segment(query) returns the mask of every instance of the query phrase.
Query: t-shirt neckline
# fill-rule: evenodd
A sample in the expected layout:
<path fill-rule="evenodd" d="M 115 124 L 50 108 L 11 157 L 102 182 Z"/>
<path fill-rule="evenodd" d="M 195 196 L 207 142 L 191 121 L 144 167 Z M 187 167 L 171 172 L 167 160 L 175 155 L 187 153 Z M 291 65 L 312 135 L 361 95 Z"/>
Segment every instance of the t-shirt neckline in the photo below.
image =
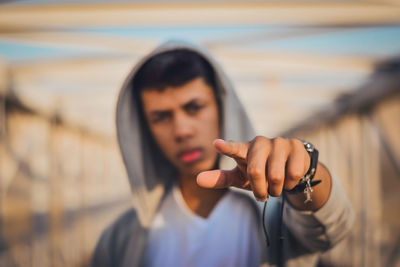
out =
<path fill-rule="evenodd" d="M 229 190 L 224 194 L 213 209 L 210 214 L 207 218 L 204 218 L 198 215 L 191 210 L 187 205 L 184 199 L 181 191 L 178 185 L 175 185 L 172 191 L 173 198 L 179 208 L 183 213 L 184 215 L 195 223 L 200 226 L 204 226 L 208 224 L 218 213 L 218 210 L 222 208 L 227 199 L 230 192 Z"/>

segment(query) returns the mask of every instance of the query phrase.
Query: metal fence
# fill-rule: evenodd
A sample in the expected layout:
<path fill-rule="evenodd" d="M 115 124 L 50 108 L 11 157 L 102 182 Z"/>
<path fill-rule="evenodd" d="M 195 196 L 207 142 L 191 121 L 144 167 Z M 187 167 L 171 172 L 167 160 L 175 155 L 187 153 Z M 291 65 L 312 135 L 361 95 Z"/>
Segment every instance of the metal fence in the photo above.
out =
<path fill-rule="evenodd" d="M 394 60 L 378 67 L 367 83 L 353 93 L 339 98 L 329 107 L 320 113 L 315 115 L 287 132 L 286 136 L 296 136 L 312 142 L 321 150 L 320 158 L 343 183 L 354 207 L 356 214 L 356 220 L 350 237 L 332 250 L 323 255 L 321 265 L 328 266 L 398 266 L 400 262 L 400 217 L 398 211 L 400 200 L 399 190 L 400 184 L 400 61 Z"/>
<path fill-rule="evenodd" d="M 88 261 L 101 232 L 115 217 L 130 205 L 130 190 L 115 142 L 78 128 L 67 125 L 56 118 L 47 118 L 24 107 L 11 97 L 7 98 L 2 97 L 1 102 L 0 179 L 0 266 L 85 266 Z"/>

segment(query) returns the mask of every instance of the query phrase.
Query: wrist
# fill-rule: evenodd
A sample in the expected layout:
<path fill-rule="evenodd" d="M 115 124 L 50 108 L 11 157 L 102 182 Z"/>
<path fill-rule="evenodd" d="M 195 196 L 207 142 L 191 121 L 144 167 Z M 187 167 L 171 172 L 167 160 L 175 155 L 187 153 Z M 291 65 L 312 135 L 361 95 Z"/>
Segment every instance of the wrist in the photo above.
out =
<path fill-rule="evenodd" d="M 313 201 L 312 200 L 312 187 L 320 183 L 321 181 L 322 180 L 317 180 L 313 181 L 314 178 L 317 170 L 319 153 L 315 146 L 309 142 L 299 139 L 303 144 L 305 149 L 309 155 L 310 157 L 310 164 L 308 169 L 305 175 L 301 178 L 299 182 L 293 189 L 285 191 L 290 194 L 297 194 L 302 192 L 305 194 L 306 198 L 305 203 Z"/>
<path fill-rule="evenodd" d="M 305 203 L 306 197 L 304 193 L 292 194 L 285 192 L 285 196 L 288 201 L 292 207 L 298 210 L 307 211 L 317 211 L 325 204 L 329 197 L 331 188 L 331 176 L 328 170 L 325 165 L 319 162 L 316 174 L 314 180 L 321 180 L 322 182 L 312 188 L 313 189 L 312 198 L 312 202 Z"/>

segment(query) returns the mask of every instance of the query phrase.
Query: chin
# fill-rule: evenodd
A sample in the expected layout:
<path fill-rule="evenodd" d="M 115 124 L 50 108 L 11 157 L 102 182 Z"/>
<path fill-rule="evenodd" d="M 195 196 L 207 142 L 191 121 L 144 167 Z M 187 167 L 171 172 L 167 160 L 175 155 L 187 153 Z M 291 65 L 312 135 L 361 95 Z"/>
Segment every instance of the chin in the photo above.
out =
<path fill-rule="evenodd" d="M 212 162 L 206 161 L 202 161 L 197 163 L 187 167 L 190 167 L 186 169 L 186 172 L 191 175 L 196 176 L 201 172 L 206 171 L 213 169 L 214 165 Z"/>

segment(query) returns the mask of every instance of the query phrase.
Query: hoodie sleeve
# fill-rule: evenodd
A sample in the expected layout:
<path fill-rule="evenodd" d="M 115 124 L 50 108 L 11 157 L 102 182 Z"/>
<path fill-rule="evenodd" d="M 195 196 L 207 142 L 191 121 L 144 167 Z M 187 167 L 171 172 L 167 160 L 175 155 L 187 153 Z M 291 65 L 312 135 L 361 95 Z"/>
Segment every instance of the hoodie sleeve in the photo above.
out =
<path fill-rule="evenodd" d="M 332 186 L 330 195 L 326 203 L 319 210 L 314 212 L 308 211 L 299 211 L 286 202 L 284 209 L 284 213 L 285 215 L 283 219 L 288 228 L 288 229 L 298 242 L 312 252 L 325 251 L 332 247 L 345 237 L 350 230 L 354 221 L 354 215 L 352 207 L 348 199 L 344 189 L 338 180 L 332 175 Z"/>

